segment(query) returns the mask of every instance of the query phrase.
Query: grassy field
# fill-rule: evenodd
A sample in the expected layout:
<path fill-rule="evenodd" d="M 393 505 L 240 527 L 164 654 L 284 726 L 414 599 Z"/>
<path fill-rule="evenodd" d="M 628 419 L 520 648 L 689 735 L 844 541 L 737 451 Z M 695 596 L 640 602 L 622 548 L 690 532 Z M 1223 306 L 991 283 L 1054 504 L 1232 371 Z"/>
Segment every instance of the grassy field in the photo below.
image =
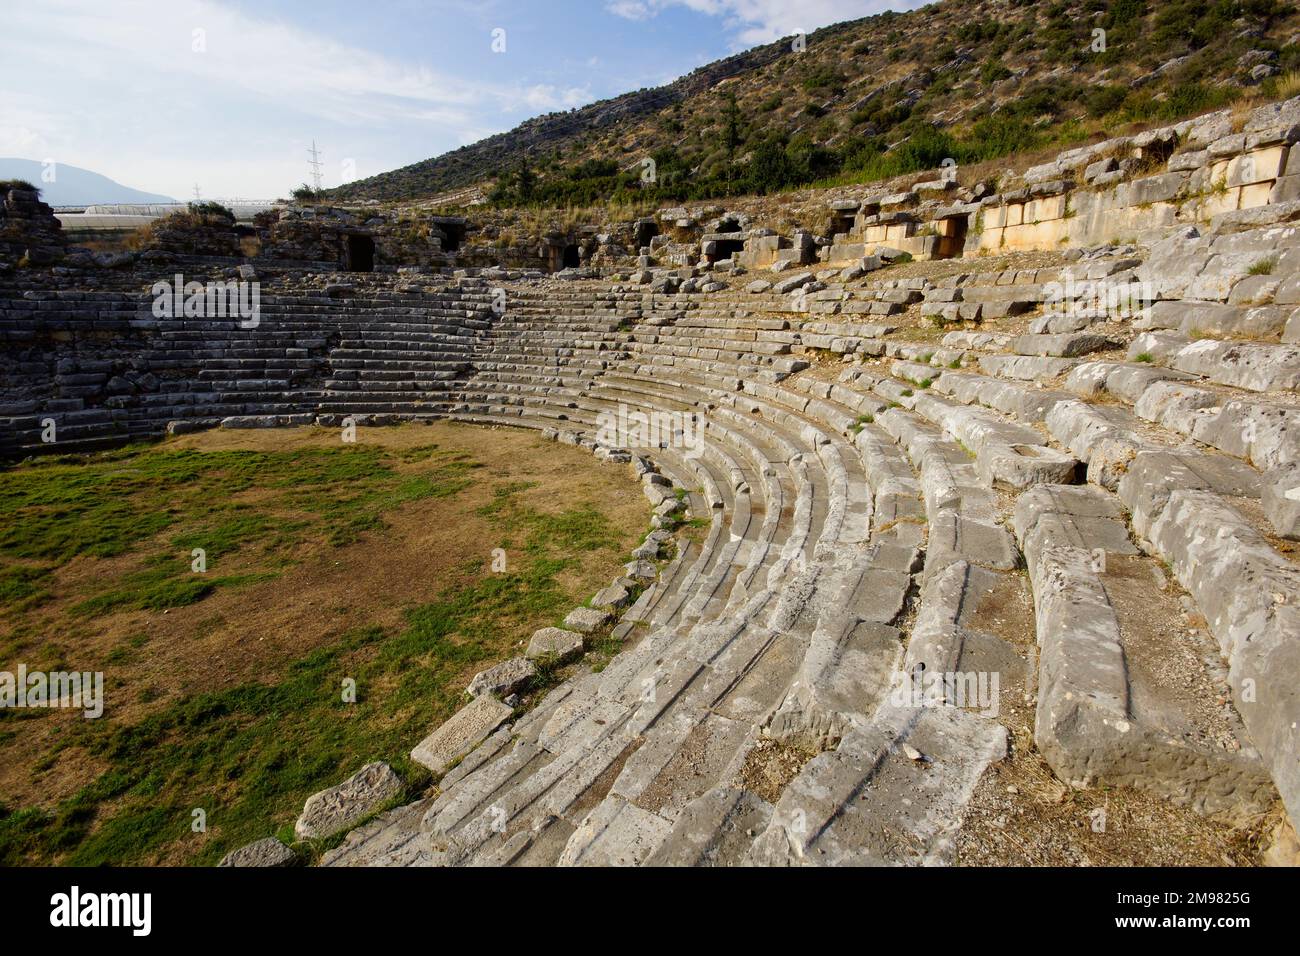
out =
<path fill-rule="evenodd" d="M 442 425 L 360 430 L 356 444 L 342 444 L 336 431 L 215 432 L 85 457 L 48 459 L 0 470 L 0 669 L 103 671 L 105 716 L 91 721 L 70 710 L 0 709 L 0 863 L 207 864 L 245 842 L 275 833 L 287 838 L 305 796 L 340 781 L 370 760 L 388 759 L 415 794 L 430 782 L 405 756 L 416 742 L 456 710 L 469 677 L 484 666 L 513 654 L 534 628 L 555 623 L 617 574 L 648 524 L 646 502 L 623 468 L 599 464 L 581 449 L 547 443 L 533 433 Z M 492 571 L 495 548 L 506 550 L 506 570 Z M 347 680 L 356 681 L 356 702 L 343 700 Z M 194 833 L 195 810 L 203 810 L 207 830 Z M 195 571 L 198 548 L 207 570 Z"/>

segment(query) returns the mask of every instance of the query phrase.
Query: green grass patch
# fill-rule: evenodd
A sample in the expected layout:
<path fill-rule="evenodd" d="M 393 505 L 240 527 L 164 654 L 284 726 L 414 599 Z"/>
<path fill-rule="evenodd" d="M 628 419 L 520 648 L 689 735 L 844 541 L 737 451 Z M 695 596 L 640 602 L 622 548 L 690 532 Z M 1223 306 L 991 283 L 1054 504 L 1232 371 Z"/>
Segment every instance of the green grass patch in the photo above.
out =
<path fill-rule="evenodd" d="M 406 759 L 411 746 L 460 707 L 467 672 L 505 657 L 527 629 L 559 618 L 576 603 L 565 583 L 588 552 L 622 558 L 623 534 L 600 511 L 582 502 L 543 512 L 523 494 L 532 486 L 514 482 L 497 488 L 478 511 L 511 555 L 506 573 L 490 573 L 486 558 L 471 558 L 449 571 L 436 599 L 406 609 L 400 626 L 354 628 L 284 667 L 273 681 L 252 681 L 177 698 L 132 725 L 108 712 L 102 720 L 71 723 L 32 765 L 34 775 L 57 771 L 60 753 L 82 749 L 106 770 L 51 809 L 0 805 L 0 865 L 54 861 L 93 866 L 142 864 L 161 853 L 194 864 L 212 864 L 231 849 L 290 826 L 309 793 L 340 782 L 370 760 L 387 760 L 404 776 L 410 797 L 427 787 L 429 775 Z M 471 458 L 430 447 L 387 453 L 378 447 L 350 447 L 277 453 L 123 450 L 78 460 L 63 458 L 10 468 L 0 491 L 0 561 L 0 595 L 10 607 L 45 595 L 52 570 L 76 554 L 140 556 L 133 569 L 105 580 L 69 610 L 78 618 L 124 610 L 164 610 L 198 602 L 216 590 L 275 578 L 285 549 L 328 526 L 332 544 L 383 526 L 383 513 L 412 500 L 452 497 L 488 477 Z M 149 653 L 146 634 L 120 641 L 106 656 L 109 663 L 126 667 Z M 21 738 L 21 713 L 0 710 L 0 747 Z M 272 491 L 247 507 L 231 501 L 231 495 L 253 487 Z M 207 814 L 208 836 L 191 835 L 192 812 L 201 807 Z M 189 563 L 193 548 L 205 550 L 209 571 L 196 574 Z M 418 476 L 395 471 L 398 462 L 428 465 Z M 356 680 L 357 701 L 343 700 L 343 681 Z M 219 569 L 233 555 L 241 555 L 241 574 Z M 137 699 L 157 701 L 159 690 L 145 686 Z M 273 558 L 270 569 L 243 557 Z M 304 847 L 308 858 L 327 846 Z"/>

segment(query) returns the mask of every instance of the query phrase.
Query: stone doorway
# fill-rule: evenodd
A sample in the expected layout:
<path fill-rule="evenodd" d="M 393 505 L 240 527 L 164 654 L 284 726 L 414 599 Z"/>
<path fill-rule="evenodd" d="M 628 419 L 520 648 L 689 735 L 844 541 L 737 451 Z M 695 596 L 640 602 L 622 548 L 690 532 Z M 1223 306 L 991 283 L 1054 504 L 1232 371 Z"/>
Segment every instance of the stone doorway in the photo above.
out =
<path fill-rule="evenodd" d="M 345 259 L 344 266 L 346 271 L 355 272 L 373 272 L 375 257 L 375 243 L 372 237 L 364 235 L 347 235 L 345 245 Z"/>
<path fill-rule="evenodd" d="M 734 253 L 744 252 L 744 240 L 737 240 L 727 239 L 725 240 L 715 240 L 713 244 L 714 250 L 704 258 L 713 263 L 730 259 Z"/>
<path fill-rule="evenodd" d="M 452 252 L 460 249 L 466 235 L 466 226 L 462 224 L 445 222 L 440 222 L 436 225 L 443 235 L 441 249 L 445 252 Z"/>
<path fill-rule="evenodd" d="M 957 258 L 963 255 L 968 229 L 968 217 L 963 215 L 946 218 L 941 220 L 937 223 L 938 241 L 934 256 L 937 259 Z"/>
<path fill-rule="evenodd" d="M 643 249 L 649 246 L 653 238 L 659 235 L 660 231 L 657 224 L 650 220 L 639 220 L 635 226 L 635 237 L 634 241 L 638 250 Z"/>

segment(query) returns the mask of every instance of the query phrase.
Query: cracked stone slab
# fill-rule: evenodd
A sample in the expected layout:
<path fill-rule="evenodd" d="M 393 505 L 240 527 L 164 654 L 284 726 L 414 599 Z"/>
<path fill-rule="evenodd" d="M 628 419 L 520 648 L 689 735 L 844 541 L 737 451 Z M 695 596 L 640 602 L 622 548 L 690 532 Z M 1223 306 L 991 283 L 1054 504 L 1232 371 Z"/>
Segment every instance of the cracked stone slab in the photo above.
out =
<path fill-rule="evenodd" d="M 564 661 L 582 655 L 584 648 L 584 638 L 581 633 L 554 627 L 540 628 L 532 634 L 524 656 L 530 660 L 553 658 L 559 661 Z"/>
<path fill-rule="evenodd" d="M 522 657 L 515 657 L 502 662 L 475 675 L 466 692 L 473 697 L 489 694 L 500 697 L 505 697 L 519 690 L 536 675 L 537 670 L 532 661 Z"/>
<path fill-rule="evenodd" d="M 291 849 L 275 837 L 268 837 L 249 844 L 232 851 L 224 856 L 218 864 L 219 867 L 284 867 L 296 865 L 297 857 Z"/>
<path fill-rule="evenodd" d="M 301 814 L 295 824 L 295 835 L 300 839 L 325 838 L 348 828 L 382 806 L 402 791 L 402 781 L 386 763 L 374 762 L 364 767 L 342 784 L 317 792 L 308 798 Z"/>
<path fill-rule="evenodd" d="M 476 747 L 512 715 L 512 708 L 488 695 L 483 695 L 475 699 L 417 745 L 411 752 L 411 758 L 437 774 L 445 772 L 453 763 Z"/>

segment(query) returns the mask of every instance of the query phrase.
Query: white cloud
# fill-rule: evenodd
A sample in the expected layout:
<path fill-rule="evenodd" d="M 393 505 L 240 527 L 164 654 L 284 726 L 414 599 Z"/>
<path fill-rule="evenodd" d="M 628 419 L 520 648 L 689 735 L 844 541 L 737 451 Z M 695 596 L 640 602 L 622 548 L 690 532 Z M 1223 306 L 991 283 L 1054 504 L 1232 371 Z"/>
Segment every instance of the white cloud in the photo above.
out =
<path fill-rule="evenodd" d="M 295 25 L 208 0 L 43 0 L 6 8 L 4 29 L 0 31 L 0 62 L 7 64 L 0 82 L 0 153 L 38 158 L 46 154 L 155 191 L 189 194 L 195 179 L 203 180 L 204 192 L 283 193 L 306 175 L 304 148 L 313 135 L 327 137 L 333 163 L 342 155 L 386 149 L 416 134 L 429 154 L 464 142 L 464 132 L 512 127 L 519 113 L 566 109 L 593 99 L 587 87 L 539 84 L 504 78 L 484 79 L 440 71 L 430 62 L 379 54 Z M 396 165 L 391 155 L 369 157 L 374 166 Z M 13 109 L 16 102 L 27 104 L 27 115 Z"/>
<path fill-rule="evenodd" d="M 642 2 L 642 0 L 609 0 L 606 5 L 609 12 L 621 17 L 631 20 L 645 20 L 654 14 L 648 2 Z M 656 8 L 663 4 L 655 4 Z"/>
<path fill-rule="evenodd" d="M 922 5 L 920 0 L 903 0 L 897 3 L 890 0 L 607 0 L 606 8 L 610 13 L 631 20 L 646 20 L 669 6 L 680 6 L 710 16 L 722 18 L 727 28 L 731 31 L 738 46 L 746 47 L 769 42 L 801 31 L 809 32 L 829 24 L 874 15 L 890 9 L 907 9 Z"/>
<path fill-rule="evenodd" d="M 46 156 L 50 151 L 48 143 L 41 134 L 25 126 L 0 125 L 0 155 L 24 158 L 36 156 Z"/>

